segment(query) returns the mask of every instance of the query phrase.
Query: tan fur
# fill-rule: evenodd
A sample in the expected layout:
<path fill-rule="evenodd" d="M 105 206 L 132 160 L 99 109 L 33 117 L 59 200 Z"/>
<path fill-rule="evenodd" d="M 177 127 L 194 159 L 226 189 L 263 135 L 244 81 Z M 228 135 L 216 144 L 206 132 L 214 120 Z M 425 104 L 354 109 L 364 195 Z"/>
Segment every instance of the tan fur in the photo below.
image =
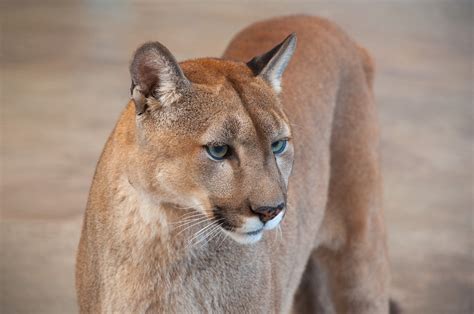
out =
<path fill-rule="evenodd" d="M 96 170 L 87 207 L 77 259 L 76 278 L 81 313 L 290 313 L 336 312 L 341 313 L 387 313 L 389 275 L 381 199 L 376 113 L 371 90 L 374 69 L 370 56 L 330 22 L 316 17 L 296 16 L 278 18 L 254 24 L 239 33 L 232 41 L 221 59 L 198 59 L 180 63 L 183 72 L 192 84 L 192 89 L 169 102 L 147 97 L 148 112 L 136 116 L 133 100 L 126 107 L 106 145 Z M 210 222 L 212 206 L 222 206 L 227 219 L 237 226 L 253 214 L 249 207 L 275 202 L 285 199 L 287 206 L 279 235 L 278 230 L 265 231 L 261 240 L 249 245 L 240 244 L 217 231 L 206 239 L 200 225 L 179 227 L 184 215 L 202 215 Z M 256 77 L 243 62 L 270 49 L 293 31 L 298 35 L 298 47 L 283 77 L 280 95 L 260 77 Z M 214 163 L 208 159 L 202 146 L 224 131 L 238 151 L 239 158 L 223 163 Z M 268 145 L 282 134 L 290 138 L 288 151 L 276 163 Z M 202 242 L 188 246 L 196 233 Z"/>

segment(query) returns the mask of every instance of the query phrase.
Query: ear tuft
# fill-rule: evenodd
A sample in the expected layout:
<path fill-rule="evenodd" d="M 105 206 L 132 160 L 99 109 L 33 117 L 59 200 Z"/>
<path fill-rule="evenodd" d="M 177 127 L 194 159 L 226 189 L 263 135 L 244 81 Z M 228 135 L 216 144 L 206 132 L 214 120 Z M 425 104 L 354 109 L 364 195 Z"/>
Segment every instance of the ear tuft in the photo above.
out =
<path fill-rule="evenodd" d="M 247 63 L 248 67 L 252 70 L 254 74 L 263 77 L 278 94 L 281 90 L 281 81 L 283 73 L 287 66 L 295 50 L 296 46 L 297 38 L 295 33 L 292 33 L 281 43 L 262 55 L 255 57 Z"/>
<path fill-rule="evenodd" d="M 131 92 L 132 98 L 136 104 L 137 114 L 143 113 L 146 108 L 146 98 L 152 97 L 160 101 L 161 105 L 169 105 L 179 99 L 183 91 L 190 83 L 184 75 L 177 61 L 167 48 L 158 42 L 148 42 L 138 48 L 133 57 L 130 67 L 130 71 L 132 82 Z"/>

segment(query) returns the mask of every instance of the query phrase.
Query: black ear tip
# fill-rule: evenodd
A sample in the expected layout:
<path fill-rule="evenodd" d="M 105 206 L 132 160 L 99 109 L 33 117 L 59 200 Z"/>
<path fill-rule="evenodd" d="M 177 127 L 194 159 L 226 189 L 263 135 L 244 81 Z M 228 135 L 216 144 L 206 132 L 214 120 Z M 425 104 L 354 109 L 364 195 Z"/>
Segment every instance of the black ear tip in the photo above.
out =
<path fill-rule="evenodd" d="M 291 32 L 293 33 L 289 34 L 285 40 L 285 42 L 287 42 L 294 45 L 295 43 L 296 45 L 297 40 L 297 36 L 296 32 Z"/>
<path fill-rule="evenodd" d="M 132 55 L 132 59 L 130 63 L 130 68 L 132 69 L 142 62 L 145 59 L 157 59 L 160 55 L 165 57 L 176 63 L 177 62 L 172 54 L 164 45 L 157 41 L 151 42 L 146 42 L 139 46 Z"/>
<path fill-rule="evenodd" d="M 145 51 L 152 49 L 161 49 L 165 47 L 159 42 L 157 41 L 147 41 L 138 46 L 138 47 L 136 50 L 135 54 L 140 52 Z"/>
<path fill-rule="evenodd" d="M 158 55 L 161 51 L 168 52 L 166 48 L 161 43 L 157 42 L 145 42 L 137 48 L 134 52 L 132 56 L 132 59 L 130 63 L 130 68 L 131 70 L 135 70 L 139 63 L 143 61 L 143 59 L 153 57 L 153 55 Z"/>

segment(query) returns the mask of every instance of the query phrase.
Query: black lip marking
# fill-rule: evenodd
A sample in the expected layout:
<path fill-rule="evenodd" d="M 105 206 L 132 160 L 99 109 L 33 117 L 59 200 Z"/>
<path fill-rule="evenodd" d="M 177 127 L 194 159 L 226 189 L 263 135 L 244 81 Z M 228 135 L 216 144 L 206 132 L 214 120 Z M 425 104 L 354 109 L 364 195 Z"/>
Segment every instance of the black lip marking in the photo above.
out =
<path fill-rule="evenodd" d="M 263 228 L 250 232 L 244 233 L 247 235 L 251 236 L 256 235 L 262 232 L 263 230 Z"/>
<path fill-rule="evenodd" d="M 234 231 L 236 228 L 236 226 L 235 226 L 229 222 L 227 220 L 224 214 L 223 213 L 223 209 L 217 206 L 213 208 L 213 211 L 214 217 L 216 221 L 220 226 L 226 230 L 230 231 Z"/>

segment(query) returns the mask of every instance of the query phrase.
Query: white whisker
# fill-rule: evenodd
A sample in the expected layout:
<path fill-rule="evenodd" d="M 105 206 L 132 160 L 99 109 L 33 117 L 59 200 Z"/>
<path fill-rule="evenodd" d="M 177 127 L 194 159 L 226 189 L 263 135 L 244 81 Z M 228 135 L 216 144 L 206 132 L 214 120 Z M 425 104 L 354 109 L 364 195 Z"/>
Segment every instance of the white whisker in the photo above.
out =
<path fill-rule="evenodd" d="M 196 239 L 197 238 L 204 232 L 209 229 L 209 228 L 214 226 L 218 223 L 213 221 L 204 227 L 196 233 L 194 235 L 188 242 L 190 243 Z"/>
<path fill-rule="evenodd" d="M 182 215 L 179 219 L 183 219 L 191 217 L 205 215 L 205 213 L 211 213 L 209 212 L 203 212 L 191 211 L 193 212 L 186 213 Z"/>
<path fill-rule="evenodd" d="M 207 211 L 207 210 L 202 212 L 200 211 L 194 211 L 187 213 L 184 214 L 180 217 L 178 222 L 184 220 L 185 220 L 196 217 L 202 216 L 206 216 L 207 213 L 210 217 L 213 213 L 212 211 Z"/>
<path fill-rule="evenodd" d="M 220 249 L 221 246 L 225 241 L 227 237 L 227 234 L 225 232 L 221 232 L 220 234 L 220 238 L 219 242 L 217 246 L 217 250 Z"/>
<path fill-rule="evenodd" d="M 206 241 L 209 243 L 215 238 L 218 236 L 222 233 L 221 230 L 220 226 L 218 226 L 218 227 L 213 230 L 215 230 L 213 234 L 211 235 L 209 235 L 209 239 Z"/>
<path fill-rule="evenodd" d="M 191 216 L 181 220 L 179 220 L 175 222 L 171 223 L 171 224 L 176 225 L 174 224 L 179 224 L 183 222 L 190 221 L 196 219 L 203 218 L 207 218 L 207 216 L 203 215 L 194 215 L 196 216 Z"/>
<path fill-rule="evenodd" d="M 205 221 L 208 220 L 207 217 L 202 217 L 198 218 L 193 218 L 195 219 L 185 221 L 175 225 L 174 228 L 178 228 L 186 226 L 191 224 L 195 222 L 201 221 Z"/>
<path fill-rule="evenodd" d="M 192 222 L 179 232 L 176 235 L 176 236 L 182 233 L 186 230 L 189 230 L 187 229 L 194 227 L 192 226 L 196 226 L 204 222 L 208 221 L 208 219 L 207 218 L 203 218 L 201 219 L 196 220 L 198 221 L 194 221 Z"/>
<path fill-rule="evenodd" d="M 208 243 L 221 232 L 221 225 L 218 223 L 224 219 L 222 218 L 217 220 L 212 224 L 214 225 L 213 227 L 208 229 L 204 234 L 204 236 L 197 242 L 193 244 L 196 245 L 200 243 L 204 243 L 204 242 Z"/>
<path fill-rule="evenodd" d="M 194 246 L 195 246 L 201 242 L 206 239 L 209 234 L 209 233 L 213 232 L 218 225 L 217 223 L 213 222 L 211 223 L 202 229 L 189 240 L 188 243 L 187 248 Z M 204 236 L 200 239 L 198 239 L 199 237 L 200 233 L 201 234 Z M 196 243 L 195 240 L 197 239 L 199 240 Z"/>

